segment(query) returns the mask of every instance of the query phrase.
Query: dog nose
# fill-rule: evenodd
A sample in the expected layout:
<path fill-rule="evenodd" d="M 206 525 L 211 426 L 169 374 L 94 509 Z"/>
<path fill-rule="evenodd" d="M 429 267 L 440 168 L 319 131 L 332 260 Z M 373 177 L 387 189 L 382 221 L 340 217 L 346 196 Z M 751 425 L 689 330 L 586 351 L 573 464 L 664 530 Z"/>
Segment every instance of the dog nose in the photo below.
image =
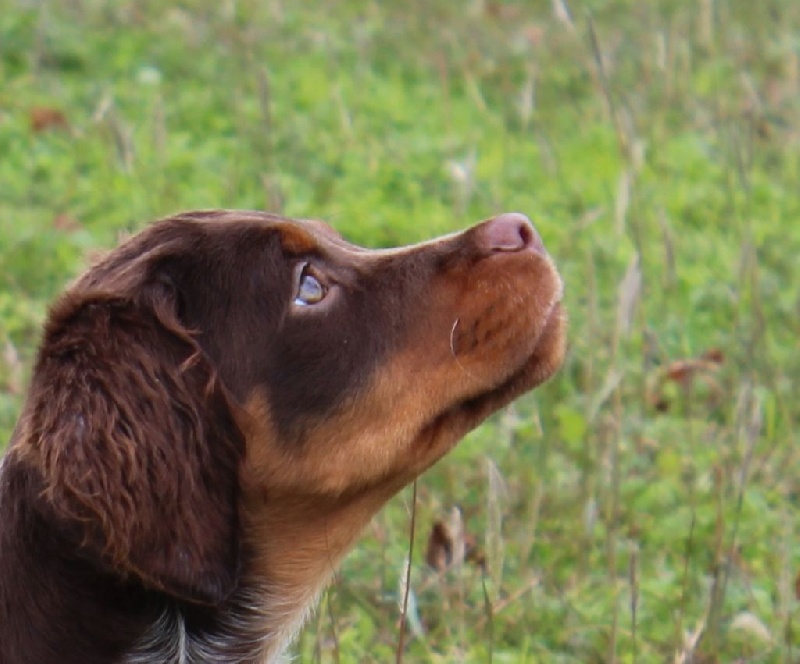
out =
<path fill-rule="evenodd" d="M 485 223 L 480 230 L 478 243 L 486 250 L 492 252 L 502 251 L 507 252 L 514 252 L 528 249 L 544 254 L 545 249 L 541 238 L 528 217 L 521 213 L 513 212 L 502 214 Z"/>

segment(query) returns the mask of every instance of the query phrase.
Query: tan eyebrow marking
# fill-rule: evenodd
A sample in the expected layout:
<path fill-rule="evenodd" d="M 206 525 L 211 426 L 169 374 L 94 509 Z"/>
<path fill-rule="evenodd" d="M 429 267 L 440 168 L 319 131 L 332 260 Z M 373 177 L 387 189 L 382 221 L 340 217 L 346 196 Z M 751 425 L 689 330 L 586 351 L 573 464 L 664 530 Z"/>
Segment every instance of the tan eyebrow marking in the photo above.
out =
<path fill-rule="evenodd" d="M 286 224 L 278 227 L 281 239 L 281 245 L 284 250 L 289 253 L 299 255 L 312 253 L 318 249 L 318 245 L 312 234 L 298 225 L 292 224 Z"/>

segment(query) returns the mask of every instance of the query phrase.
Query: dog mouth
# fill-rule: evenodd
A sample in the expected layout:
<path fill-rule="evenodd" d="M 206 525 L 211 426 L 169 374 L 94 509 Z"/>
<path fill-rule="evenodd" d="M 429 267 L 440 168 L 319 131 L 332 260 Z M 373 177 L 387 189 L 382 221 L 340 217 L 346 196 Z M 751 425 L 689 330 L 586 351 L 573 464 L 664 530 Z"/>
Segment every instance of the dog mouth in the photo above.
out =
<path fill-rule="evenodd" d="M 479 410 L 484 403 L 493 401 L 509 392 L 508 400 L 536 387 L 551 377 L 561 364 L 561 357 L 553 357 L 555 349 L 547 348 L 553 341 L 553 335 L 559 336 L 563 333 L 559 329 L 563 324 L 564 315 L 560 300 L 553 303 L 545 317 L 545 321 L 531 351 L 520 365 L 511 371 L 508 376 L 497 385 L 475 396 L 462 400 L 456 407 L 467 412 Z"/>
<path fill-rule="evenodd" d="M 433 418 L 423 429 L 424 437 L 432 441 L 440 441 L 444 437 L 452 437 L 455 442 L 494 412 L 507 405 L 516 398 L 548 380 L 557 370 L 563 362 L 566 315 L 559 295 L 547 313 L 543 324 L 530 353 L 497 384 L 479 393 L 459 400 Z"/>

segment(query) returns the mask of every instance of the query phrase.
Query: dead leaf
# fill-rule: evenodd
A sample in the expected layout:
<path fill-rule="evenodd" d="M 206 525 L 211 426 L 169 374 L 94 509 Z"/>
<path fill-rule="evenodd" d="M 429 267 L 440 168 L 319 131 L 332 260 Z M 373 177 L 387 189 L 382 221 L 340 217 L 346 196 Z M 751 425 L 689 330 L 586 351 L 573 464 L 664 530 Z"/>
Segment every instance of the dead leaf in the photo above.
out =
<path fill-rule="evenodd" d="M 647 397 L 648 401 L 657 412 L 666 412 L 670 406 L 669 400 L 665 395 L 665 385 L 670 382 L 678 384 L 682 390 L 687 391 L 692 388 L 694 382 L 699 381 L 707 387 L 709 394 L 708 401 L 712 404 L 717 403 L 722 396 L 723 388 L 715 377 L 725 360 L 724 352 L 718 348 L 711 348 L 695 358 L 675 360 L 660 370 L 650 382 L 649 391 Z"/>
<path fill-rule="evenodd" d="M 673 362 L 667 366 L 664 372 L 664 379 L 687 385 L 697 374 L 712 373 L 718 370 L 719 366 L 719 362 L 705 359 L 701 356 L 700 358 L 682 360 L 678 360 Z"/>
<path fill-rule="evenodd" d="M 724 351 L 722 349 L 714 347 L 704 352 L 700 357 L 705 360 L 709 362 L 715 363 L 720 365 L 724 363 L 725 359 Z"/>
<path fill-rule="evenodd" d="M 478 548 L 476 537 L 464 529 L 459 508 L 453 508 L 449 520 L 438 519 L 433 523 L 428 539 L 425 557 L 427 564 L 435 570 L 441 573 L 456 565 L 469 562 L 484 569 L 486 563 L 485 556 Z"/>
<path fill-rule="evenodd" d="M 82 227 L 80 224 L 73 216 L 62 213 L 55 216 L 52 223 L 53 227 L 58 230 L 70 232 L 78 230 Z"/>
<path fill-rule="evenodd" d="M 68 127 L 68 122 L 66 116 L 61 110 L 50 107 L 32 107 L 29 112 L 29 120 L 31 129 L 36 133 L 40 133 L 51 129 L 66 130 Z"/>
<path fill-rule="evenodd" d="M 429 534 L 427 547 L 425 557 L 427 564 L 438 572 L 444 572 L 450 564 L 452 560 L 452 542 L 448 531 L 443 521 L 437 520 L 433 525 Z"/>

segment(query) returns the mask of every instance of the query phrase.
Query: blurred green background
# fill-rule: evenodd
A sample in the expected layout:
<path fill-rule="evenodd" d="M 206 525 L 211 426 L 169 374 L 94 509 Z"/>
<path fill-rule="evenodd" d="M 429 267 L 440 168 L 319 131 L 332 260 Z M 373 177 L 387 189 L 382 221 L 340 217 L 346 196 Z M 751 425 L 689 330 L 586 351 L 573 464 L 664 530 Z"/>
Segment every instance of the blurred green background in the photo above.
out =
<path fill-rule="evenodd" d="M 172 3 L 150 0 L 0 0 L 0 440 L 6 441 L 19 411 L 47 304 L 100 251 L 154 219 L 182 209 L 213 207 L 258 208 L 327 220 L 354 242 L 374 247 L 407 243 L 466 226 L 502 211 L 521 210 L 533 218 L 564 275 L 571 323 L 569 356 L 561 375 L 472 434 L 452 455 L 420 480 L 411 579 L 411 628 L 403 659 L 408 662 L 796 662 L 800 656 L 796 579 L 800 566 L 797 450 L 800 301 L 796 272 L 800 250 L 800 3 L 776 0 L 421 1 L 196 0 Z M 410 491 L 404 492 L 378 516 L 344 566 L 295 648 L 300 662 L 393 662 L 398 641 L 398 601 L 409 542 Z M 437 518 L 468 531 L 486 562 L 485 571 L 468 560 L 441 573 L 425 564 L 426 539 Z"/>

